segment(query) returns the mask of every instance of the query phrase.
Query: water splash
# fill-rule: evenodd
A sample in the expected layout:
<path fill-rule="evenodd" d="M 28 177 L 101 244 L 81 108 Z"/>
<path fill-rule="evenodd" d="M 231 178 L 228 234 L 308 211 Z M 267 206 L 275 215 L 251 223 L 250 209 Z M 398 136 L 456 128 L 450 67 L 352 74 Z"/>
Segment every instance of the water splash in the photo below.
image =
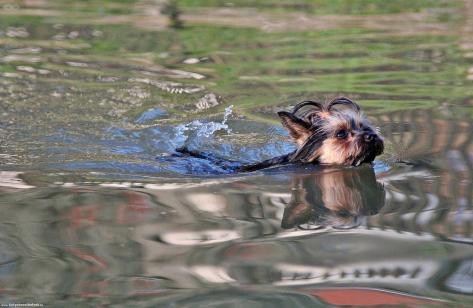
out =
<path fill-rule="evenodd" d="M 195 120 L 191 122 L 186 124 L 182 124 L 178 125 L 175 129 L 176 135 L 176 139 L 181 141 L 184 144 L 187 140 L 191 140 L 193 144 L 199 143 L 202 138 L 208 138 L 212 136 L 215 132 L 222 130 L 228 133 L 232 133 L 232 129 L 228 126 L 227 122 L 233 112 L 233 105 L 225 108 L 223 120 L 220 122 L 208 121 L 210 122 L 203 122 L 199 120 Z M 186 136 L 186 132 L 191 131 L 190 136 Z M 196 138 L 190 138 L 192 134 L 193 133 Z"/>
<path fill-rule="evenodd" d="M 225 124 L 230 116 L 231 114 L 232 116 L 233 109 L 233 105 L 231 105 L 226 108 L 225 109 L 224 116 L 224 120 L 223 118 L 222 124 Z"/>

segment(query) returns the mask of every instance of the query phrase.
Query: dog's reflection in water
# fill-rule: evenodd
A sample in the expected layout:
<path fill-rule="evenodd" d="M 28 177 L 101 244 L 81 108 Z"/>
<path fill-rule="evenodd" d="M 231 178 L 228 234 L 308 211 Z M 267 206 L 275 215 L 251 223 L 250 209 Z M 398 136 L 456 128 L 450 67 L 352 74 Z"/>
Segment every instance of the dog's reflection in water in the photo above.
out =
<path fill-rule="evenodd" d="M 376 180 L 374 170 L 369 167 L 360 168 L 342 169 L 328 168 L 317 174 L 298 176 L 293 179 L 292 194 L 291 200 L 285 209 L 281 225 L 285 229 L 297 228 L 302 229 L 315 229 L 327 227 L 350 229 L 361 225 L 367 216 L 374 215 L 385 205 L 385 191 L 383 185 Z"/>

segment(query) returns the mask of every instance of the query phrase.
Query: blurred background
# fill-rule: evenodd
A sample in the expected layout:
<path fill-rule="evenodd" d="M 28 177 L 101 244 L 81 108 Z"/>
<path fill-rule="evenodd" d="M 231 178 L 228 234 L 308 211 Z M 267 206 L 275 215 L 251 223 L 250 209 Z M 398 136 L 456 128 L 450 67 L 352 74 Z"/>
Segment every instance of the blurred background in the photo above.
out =
<path fill-rule="evenodd" d="M 0 241 L 0 303 L 37 303 L 61 305 L 129 305 L 174 307 L 223 306 L 248 307 L 352 305 L 471 306 L 473 290 L 472 208 L 473 192 L 473 0 L 258 0 L 109 0 L 0 0 Z M 371 122 L 381 129 L 387 151 L 371 165 L 357 169 L 285 168 L 248 174 L 231 174 L 206 160 L 173 157 L 174 149 L 183 146 L 213 153 L 218 157 L 248 163 L 287 153 L 294 148 L 275 114 L 305 99 L 326 100 L 345 95 L 358 102 Z"/>

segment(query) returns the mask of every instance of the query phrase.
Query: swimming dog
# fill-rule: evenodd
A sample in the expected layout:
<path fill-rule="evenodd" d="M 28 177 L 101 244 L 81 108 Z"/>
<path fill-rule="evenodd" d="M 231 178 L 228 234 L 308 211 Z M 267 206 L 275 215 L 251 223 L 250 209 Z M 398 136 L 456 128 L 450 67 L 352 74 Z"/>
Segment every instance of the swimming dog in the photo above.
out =
<path fill-rule="evenodd" d="M 312 164 L 358 166 L 364 163 L 370 163 L 384 151 L 384 143 L 383 139 L 362 113 L 359 105 L 350 99 L 343 97 L 339 97 L 327 103 L 323 103 L 310 100 L 301 102 L 294 107 L 291 112 L 285 111 L 277 112 L 282 124 L 288 131 L 290 136 L 297 146 L 293 152 L 256 163 L 235 167 L 236 172 L 245 172 L 254 171 L 278 165 L 293 164 Z M 201 158 L 214 157 L 203 153 L 192 151 L 186 148 L 178 148 L 177 152 L 191 156 Z"/>

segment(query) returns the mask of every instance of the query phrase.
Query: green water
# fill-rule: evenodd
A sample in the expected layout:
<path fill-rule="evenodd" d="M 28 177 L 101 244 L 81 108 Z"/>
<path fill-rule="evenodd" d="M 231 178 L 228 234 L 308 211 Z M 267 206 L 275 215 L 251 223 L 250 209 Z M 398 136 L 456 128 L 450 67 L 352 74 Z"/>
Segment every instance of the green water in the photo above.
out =
<path fill-rule="evenodd" d="M 473 7 L 470 1 L 321 1 L 238 1 L 178 0 L 183 28 L 173 29 L 167 16 L 160 13 L 164 1 L 26 1 L 0 0 L 0 235 L 0 303 L 37 303 L 60 306 L 94 306 L 98 305 L 188 307 L 226 306 L 249 307 L 351 305 L 471 306 L 473 289 L 472 209 L 473 145 Z M 357 101 L 385 138 L 386 152 L 371 165 L 358 168 L 283 168 L 248 174 L 223 174 L 208 161 L 170 158 L 175 148 L 185 145 L 236 161 L 253 162 L 289 152 L 293 148 L 275 113 L 306 99 L 329 100 L 342 94 Z"/>

